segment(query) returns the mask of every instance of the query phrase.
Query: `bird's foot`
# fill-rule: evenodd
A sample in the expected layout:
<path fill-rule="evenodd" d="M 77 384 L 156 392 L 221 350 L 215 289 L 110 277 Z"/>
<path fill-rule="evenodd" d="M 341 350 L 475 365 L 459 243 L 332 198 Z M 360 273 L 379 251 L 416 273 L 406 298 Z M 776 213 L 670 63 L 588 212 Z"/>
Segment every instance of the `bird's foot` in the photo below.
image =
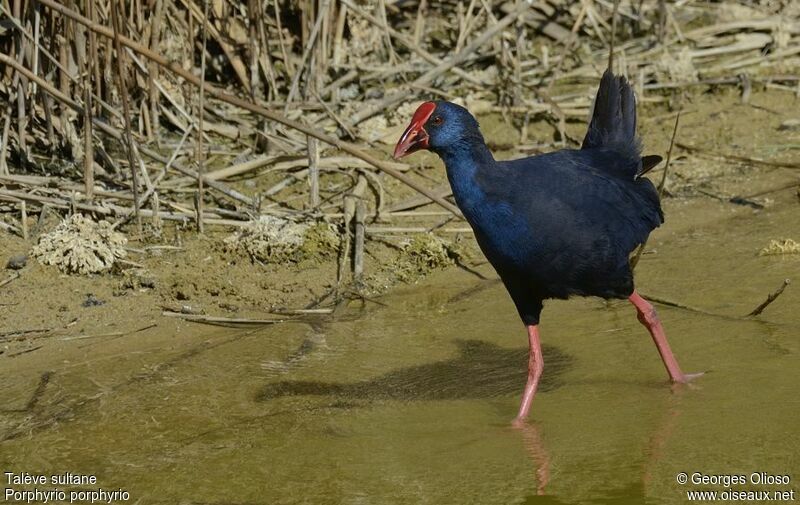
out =
<path fill-rule="evenodd" d="M 511 423 L 511 427 L 517 429 L 521 429 L 525 428 L 526 424 L 526 419 L 524 418 L 517 417 L 513 419 Z"/>
<path fill-rule="evenodd" d="M 687 384 L 691 382 L 695 379 L 704 375 L 707 372 L 698 372 L 700 373 L 695 373 L 683 374 L 676 378 L 672 378 L 673 383 L 683 384 Z"/>

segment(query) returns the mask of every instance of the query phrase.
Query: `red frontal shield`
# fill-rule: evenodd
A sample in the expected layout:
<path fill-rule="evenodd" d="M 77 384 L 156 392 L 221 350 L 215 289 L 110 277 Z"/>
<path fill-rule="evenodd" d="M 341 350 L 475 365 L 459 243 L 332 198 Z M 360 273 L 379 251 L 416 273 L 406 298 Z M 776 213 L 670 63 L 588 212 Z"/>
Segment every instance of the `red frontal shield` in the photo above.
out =
<path fill-rule="evenodd" d="M 429 135 L 423 127 L 433 113 L 436 108 L 436 104 L 432 102 L 424 102 L 418 108 L 414 114 L 410 123 L 402 135 L 395 148 L 393 157 L 397 159 L 421 149 L 429 147 Z"/>

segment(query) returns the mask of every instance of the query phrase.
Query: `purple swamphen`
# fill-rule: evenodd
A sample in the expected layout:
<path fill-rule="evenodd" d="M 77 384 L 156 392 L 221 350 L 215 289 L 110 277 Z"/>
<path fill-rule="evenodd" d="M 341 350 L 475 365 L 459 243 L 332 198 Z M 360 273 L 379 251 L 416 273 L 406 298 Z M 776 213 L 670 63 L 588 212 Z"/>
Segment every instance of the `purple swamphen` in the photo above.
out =
<path fill-rule="evenodd" d="M 476 120 L 465 108 L 446 101 L 426 102 L 420 105 L 395 148 L 394 157 L 399 158 L 421 149 L 432 150 L 443 160 L 456 203 L 474 230 L 478 244 L 503 281 L 527 329 L 530 344 L 527 382 L 516 421 L 520 422 L 527 417 L 543 367 L 543 361 L 538 326 L 544 299 L 565 299 L 573 295 L 628 299 L 636 308 L 639 320 L 650 332 L 672 382 L 686 382 L 695 376 L 683 373 L 674 357 L 654 308 L 635 291 L 629 256 L 663 220 L 658 193 L 652 182 L 641 176 L 659 162 L 659 156 L 641 157 L 641 143 L 636 134 L 636 107 L 634 93 L 625 78 L 616 76 L 609 70 L 603 75 L 594 105 L 594 110 L 581 150 L 567 149 L 512 161 L 496 161 L 486 145 Z"/>

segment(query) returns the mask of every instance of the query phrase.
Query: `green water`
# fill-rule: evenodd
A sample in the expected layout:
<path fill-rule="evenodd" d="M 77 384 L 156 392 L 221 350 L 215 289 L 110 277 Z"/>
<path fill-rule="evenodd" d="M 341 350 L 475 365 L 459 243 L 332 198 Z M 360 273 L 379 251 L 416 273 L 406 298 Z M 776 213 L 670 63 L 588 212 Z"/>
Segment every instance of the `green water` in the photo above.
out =
<path fill-rule="evenodd" d="M 800 292 L 793 284 L 757 321 L 728 316 L 745 315 L 786 277 L 800 279 L 800 257 L 762 258 L 755 253 L 794 217 L 792 208 L 759 216 L 741 212 L 706 225 L 680 225 L 656 235 L 637 272 L 641 292 L 671 299 L 718 315 L 660 306 L 659 310 L 674 350 L 685 372 L 709 371 L 689 386 L 670 386 L 654 346 L 629 303 L 581 299 L 547 304 L 541 325 L 546 365 L 528 428 L 511 428 L 525 378 L 525 333 L 502 286 L 461 273 L 439 274 L 423 286 L 407 288 L 360 309 L 356 304 L 339 317 L 246 330 L 198 328 L 197 337 L 172 340 L 144 335 L 140 351 L 96 355 L 89 349 L 78 359 L 55 360 L 35 402 L 31 376 L 0 369 L 8 408 L 2 412 L 0 463 L 4 471 L 95 474 L 100 488 L 129 491 L 129 503 L 308 504 L 457 503 L 497 504 L 582 503 L 685 503 L 687 490 L 726 490 L 722 485 L 677 484 L 678 472 L 721 475 L 760 472 L 790 476 L 789 485 L 736 485 L 733 490 L 800 491 L 800 318 L 797 311 Z"/>

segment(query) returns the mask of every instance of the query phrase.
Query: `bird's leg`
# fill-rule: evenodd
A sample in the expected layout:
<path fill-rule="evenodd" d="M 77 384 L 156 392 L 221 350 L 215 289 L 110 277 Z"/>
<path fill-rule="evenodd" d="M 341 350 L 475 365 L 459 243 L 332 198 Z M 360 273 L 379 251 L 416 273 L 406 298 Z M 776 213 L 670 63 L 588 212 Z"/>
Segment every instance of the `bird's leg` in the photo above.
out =
<path fill-rule="evenodd" d="M 684 374 L 681 370 L 671 350 L 664 331 L 655 309 L 652 305 L 643 298 L 634 290 L 633 294 L 629 297 L 629 301 L 636 307 L 639 321 L 647 328 L 651 335 L 669 375 L 673 382 L 686 383 L 697 376 L 703 374 Z"/>
<path fill-rule="evenodd" d="M 517 418 L 515 419 L 515 423 L 520 423 L 528 416 L 533 398 L 536 392 L 539 380 L 543 370 L 544 365 L 538 328 L 538 325 L 527 325 L 529 345 L 528 376 Z"/>

